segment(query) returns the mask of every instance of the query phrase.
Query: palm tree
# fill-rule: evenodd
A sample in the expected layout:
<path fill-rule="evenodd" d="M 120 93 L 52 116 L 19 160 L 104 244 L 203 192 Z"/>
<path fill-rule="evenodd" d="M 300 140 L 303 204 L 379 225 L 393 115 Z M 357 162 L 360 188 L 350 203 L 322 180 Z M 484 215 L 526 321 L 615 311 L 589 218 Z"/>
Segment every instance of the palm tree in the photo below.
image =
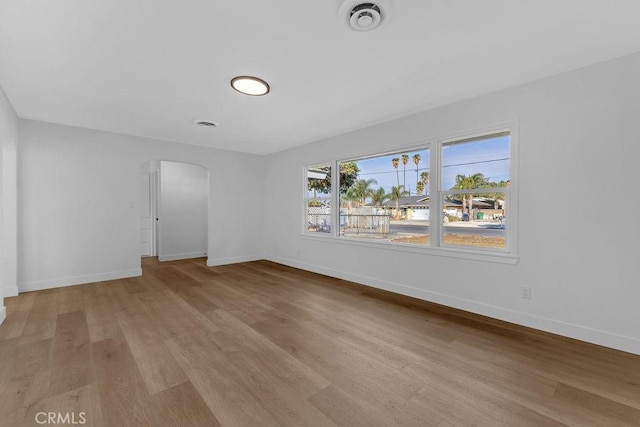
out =
<path fill-rule="evenodd" d="M 352 196 L 358 200 L 360 205 L 366 204 L 366 199 L 371 196 L 372 191 L 372 185 L 377 185 L 377 181 L 374 179 L 367 179 L 369 180 L 360 179 L 353 184 L 348 191 L 350 191 Z"/>
<path fill-rule="evenodd" d="M 409 160 L 409 155 L 407 154 L 402 154 L 403 172 L 403 189 L 406 188 L 406 166 Z"/>
<path fill-rule="evenodd" d="M 395 201 L 396 209 L 396 218 L 399 217 L 399 200 L 401 197 L 409 195 L 407 191 L 405 191 L 403 186 L 392 186 L 390 192 L 387 196 L 389 200 Z"/>
<path fill-rule="evenodd" d="M 421 159 L 421 155 L 418 153 L 417 153 L 413 155 L 413 161 L 416 166 L 416 180 L 417 184 L 419 182 L 419 178 L 418 173 L 419 173 L 419 169 L 418 167 Z M 419 191 L 418 194 L 421 194 L 422 191 Z"/>
<path fill-rule="evenodd" d="M 396 157 L 392 159 L 392 164 L 395 169 L 396 169 L 397 180 L 397 184 L 399 187 L 399 172 L 398 170 L 400 159 Z"/>
<path fill-rule="evenodd" d="M 462 175 L 460 174 L 456 176 L 456 182 L 452 189 L 461 190 L 465 190 L 481 188 L 487 185 L 487 180 L 482 173 L 478 173 L 471 175 Z M 472 208 L 473 194 L 462 194 L 462 204 L 463 214 L 466 208 L 469 214 Z"/>
<path fill-rule="evenodd" d="M 359 197 L 355 194 L 354 187 L 349 187 L 345 192 L 345 193 L 340 195 L 341 207 L 344 207 L 343 202 L 347 202 L 346 205 L 347 209 L 351 209 L 352 207 L 352 202 L 359 201 Z"/>
<path fill-rule="evenodd" d="M 420 175 L 420 180 L 423 184 L 423 188 L 426 189 L 426 192 L 425 192 L 428 196 L 428 188 L 429 176 L 430 176 L 429 172 L 425 171 L 423 171 Z"/>
<path fill-rule="evenodd" d="M 383 202 L 387 199 L 387 195 L 383 187 L 381 187 L 376 190 L 371 192 L 371 200 L 373 205 L 381 207 Z"/>
<path fill-rule="evenodd" d="M 416 191 L 418 195 L 421 195 L 425 187 L 423 182 L 422 181 L 418 181 L 416 187 Z"/>

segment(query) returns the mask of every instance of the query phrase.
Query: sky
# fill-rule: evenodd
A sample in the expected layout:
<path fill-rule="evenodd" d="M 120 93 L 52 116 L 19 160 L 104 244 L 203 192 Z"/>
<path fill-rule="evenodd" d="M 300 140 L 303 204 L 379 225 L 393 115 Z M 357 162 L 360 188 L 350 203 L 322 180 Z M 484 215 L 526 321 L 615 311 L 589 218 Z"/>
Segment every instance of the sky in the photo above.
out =
<path fill-rule="evenodd" d="M 430 164 L 429 150 L 422 150 L 410 151 L 357 161 L 358 166 L 360 170 L 359 179 L 375 179 L 378 184 L 373 186 L 374 188 L 383 187 L 388 194 L 392 186 L 405 185 L 405 189 L 415 195 L 417 181 L 416 176 L 416 166 L 413 160 L 413 154 L 420 154 L 421 159 L 418 165 L 418 177 L 424 171 L 429 171 L 429 162 Z M 401 159 L 396 171 L 392 164 L 392 159 L 395 157 L 401 158 L 401 154 L 409 154 L 409 160 L 406 166 L 406 176 L 403 170 L 404 166 Z"/>
<path fill-rule="evenodd" d="M 492 138 L 448 145 L 444 146 L 442 150 L 442 165 L 443 169 L 442 184 L 442 190 L 449 190 L 455 183 L 455 178 L 457 174 L 470 175 L 481 172 L 490 182 L 506 181 L 510 179 L 510 136 L 500 136 Z"/>
<path fill-rule="evenodd" d="M 442 190 L 449 190 L 455 183 L 455 178 L 457 174 L 468 175 L 482 173 L 489 181 L 498 182 L 510 179 L 510 137 L 506 135 L 444 145 L 442 149 Z M 430 149 L 417 149 L 364 159 L 356 160 L 360 171 L 358 179 L 375 179 L 377 183 L 372 186 L 374 188 L 383 187 L 388 194 L 392 186 L 403 185 L 406 177 L 405 189 L 410 191 L 412 195 L 416 195 L 416 166 L 413 160 L 413 154 L 420 154 L 421 159 L 418 165 L 418 178 L 423 171 L 430 171 Z M 403 170 L 403 165 L 401 160 L 397 171 L 392 164 L 392 159 L 396 157 L 401 158 L 401 154 L 409 154 L 409 160 L 406 166 L 406 176 Z"/>
<path fill-rule="evenodd" d="M 509 179 L 510 160 L 510 136 L 500 136 L 491 138 L 442 146 L 442 190 L 449 190 L 455 183 L 455 177 L 459 174 L 470 175 L 481 172 L 488 180 L 495 182 Z M 416 194 L 416 166 L 413 161 L 413 155 L 419 153 L 421 158 L 418 168 L 418 176 L 424 171 L 429 171 L 430 154 L 428 149 L 404 152 L 356 161 L 360 170 L 359 179 L 375 179 L 378 184 L 375 188 L 382 186 L 388 193 L 392 186 L 398 186 L 398 178 L 401 186 L 404 182 L 403 164 L 401 160 L 396 174 L 396 170 L 392 164 L 392 158 L 397 157 L 401 158 L 401 154 L 405 153 L 409 155 L 409 161 L 406 166 L 406 190 L 410 190 L 412 195 Z"/>

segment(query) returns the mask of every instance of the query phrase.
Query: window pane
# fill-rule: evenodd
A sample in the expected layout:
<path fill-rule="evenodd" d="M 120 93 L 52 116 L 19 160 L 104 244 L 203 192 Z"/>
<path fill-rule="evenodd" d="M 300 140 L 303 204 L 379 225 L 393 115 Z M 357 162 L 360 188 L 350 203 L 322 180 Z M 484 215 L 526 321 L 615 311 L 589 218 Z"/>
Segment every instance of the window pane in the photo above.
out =
<path fill-rule="evenodd" d="M 429 149 L 418 149 L 339 163 L 340 169 L 340 235 L 346 237 L 368 238 L 403 243 L 428 244 L 429 208 L 428 184 L 429 180 Z"/>
<path fill-rule="evenodd" d="M 323 165 L 313 166 L 307 168 L 307 198 L 325 197 L 330 198 L 331 194 L 331 166 L 327 164 Z"/>
<path fill-rule="evenodd" d="M 316 199 L 307 201 L 307 231 L 311 232 L 330 233 L 331 231 L 331 205 L 330 200 L 322 200 Z"/>
<path fill-rule="evenodd" d="M 443 144 L 442 151 L 441 190 L 459 190 L 490 187 L 508 187 L 510 179 L 510 137 L 508 133 L 500 133 L 479 138 L 469 139 Z"/>
<path fill-rule="evenodd" d="M 331 166 L 327 164 L 308 167 L 306 172 L 307 186 L 307 196 L 305 200 L 307 215 L 307 225 L 306 229 L 308 232 L 331 233 Z"/>
<path fill-rule="evenodd" d="M 443 211 L 443 229 L 442 238 L 444 246 L 459 246 L 498 249 L 506 250 L 506 230 L 507 222 L 505 198 L 506 194 L 502 192 L 492 193 L 485 193 L 479 195 L 461 194 L 443 196 L 442 202 Z M 463 210 L 463 203 L 470 207 Z"/>

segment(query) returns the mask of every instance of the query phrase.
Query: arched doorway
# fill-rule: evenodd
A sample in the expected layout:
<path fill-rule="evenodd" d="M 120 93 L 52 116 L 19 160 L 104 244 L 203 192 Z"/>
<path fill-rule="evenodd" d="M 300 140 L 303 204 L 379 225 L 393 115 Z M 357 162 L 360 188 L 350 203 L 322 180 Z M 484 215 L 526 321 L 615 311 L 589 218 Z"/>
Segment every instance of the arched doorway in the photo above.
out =
<path fill-rule="evenodd" d="M 202 257 L 208 255 L 208 236 L 209 172 L 205 167 L 190 163 L 159 160 L 145 163 L 142 168 L 141 182 L 143 206 L 141 210 L 141 256 L 157 256 L 160 261 L 164 261 Z"/>

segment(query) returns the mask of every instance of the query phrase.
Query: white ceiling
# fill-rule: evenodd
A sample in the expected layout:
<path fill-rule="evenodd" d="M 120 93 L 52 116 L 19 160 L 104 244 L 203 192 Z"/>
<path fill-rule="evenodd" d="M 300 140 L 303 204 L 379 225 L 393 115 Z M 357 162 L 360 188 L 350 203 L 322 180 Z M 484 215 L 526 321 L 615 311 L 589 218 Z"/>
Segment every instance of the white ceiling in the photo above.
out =
<path fill-rule="evenodd" d="M 368 125 L 619 56 L 640 51 L 640 2 L 636 0 L 520 0 L 389 0 L 393 15 L 385 26 L 370 32 L 354 32 L 341 23 L 337 12 L 343 0 L 305 1 L 300 0 L 188 1 L 164 0 L 1 0 L 0 5 L 0 81 L 19 117 L 253 153 L 269 153 Z M 240 95 L 228 85 L 232 77 L 246 74 L 255 75 L 269 81 L 272 93 L 262 98 Z M 193 119 L 208 119 L 221 123 L 216 129 L 195 127 Z"/>

